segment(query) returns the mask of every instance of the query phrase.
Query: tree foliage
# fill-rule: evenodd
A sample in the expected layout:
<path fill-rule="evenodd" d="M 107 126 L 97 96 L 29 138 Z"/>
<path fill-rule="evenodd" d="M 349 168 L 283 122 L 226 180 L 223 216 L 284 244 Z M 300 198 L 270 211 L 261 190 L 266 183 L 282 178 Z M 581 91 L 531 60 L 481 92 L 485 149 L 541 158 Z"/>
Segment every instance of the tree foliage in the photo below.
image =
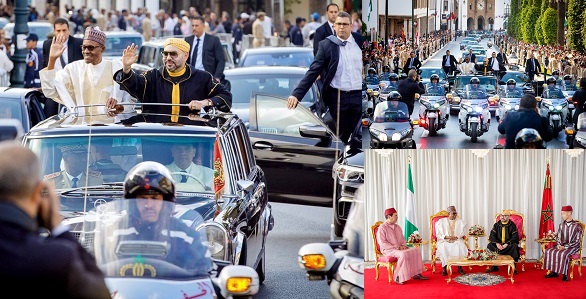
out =
<path fill-rule="evenodd" d="M 539 17 L 539 12 L 540 8 L 531 5 L 531 6 L 528 7 L 528 11 L 526 15 L 525 16 L 525 22 L 523 25 L 524 29 L 523 40 L 527 43 L 536 43 L 537 41 L 535 34 L 535 30 L 537 21 Z"/>
<path fill-rule="evenodd" d="M 586 0 L 570 0 L 568 4 L 567 20 L 568 24 L 568 35 L 569 45 L 571 49 L 581 51 L 585 51 L 584 42 L 582 36 L 582 28 L 584 25 L 583 13 L 586 7 Z"/>
<path fill-rule="evenodd" d="M 545 42 L 544 37 L 542 31 L 543 14 L 541 14 L 537 20 L 535 24 L 534 30 L 536 42 L 540 45 L 545 45 Z"/>
<path fill-rule="evenodd" d="M 557 41 L 557 10 L 552 8 L 548 8 L 545 12 L 543 18 L 541 26 L 545 44 L 550 45 L 555 45 Z"/>

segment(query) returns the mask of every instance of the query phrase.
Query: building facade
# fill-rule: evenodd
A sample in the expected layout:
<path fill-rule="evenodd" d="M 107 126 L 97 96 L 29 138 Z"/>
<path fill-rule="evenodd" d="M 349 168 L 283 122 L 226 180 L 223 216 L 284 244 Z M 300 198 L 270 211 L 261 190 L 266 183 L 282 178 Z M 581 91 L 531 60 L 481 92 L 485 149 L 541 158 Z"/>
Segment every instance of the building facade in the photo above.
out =
<path fill-rule="evenodd" d="M 455 13 L 458 17 L 456 19 L 456 29 L 465 30 L 488 30 L 499 29 L 495 27 L 495 13 L 496 9 L 495 0 L 459 0 L 455 8 Z"/>

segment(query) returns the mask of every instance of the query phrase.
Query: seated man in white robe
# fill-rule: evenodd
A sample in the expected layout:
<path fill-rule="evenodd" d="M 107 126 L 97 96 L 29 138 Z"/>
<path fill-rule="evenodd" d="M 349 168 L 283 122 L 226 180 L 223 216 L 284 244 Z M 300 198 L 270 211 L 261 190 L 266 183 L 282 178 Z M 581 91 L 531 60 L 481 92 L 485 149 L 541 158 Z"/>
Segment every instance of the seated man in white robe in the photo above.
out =
<path fill-rule="evenodd" d="M 55 70 L 55 62 L 67 48 L 65 43 L 68 37 L 63 35 L 56 35 L 50 48 L 49 59 L 47 67 L 39 72 L 43 92 L 45 96 L 63 105 L 70 111 L 74 111 L 75 107 L 85 105 L 104 105 L 85 109 L 77 109 L 78 115 L 114 115 L 114 112 L 120 112 L 131 113 L 135 108 L 131 105 L 117 105 L 121 103 L 129 103 L 136 102 L 128 92 L 121 90 L 119 85 L 113 79 L 114 73 L 123 67 L 119 60 L 105 60 L 102 56 L 106 48 L 106 35 L 96 27 L 88 27 L 83 38 L 82 51 L 84 59 L 70 63 L 60 70 Z M 107 117 L 103 120 L 112 118 Z"/>
<path fill-rule="evenodd" d="M 196 150 L 193 144 L 184 143 L 186 144 L 176 144 L 171 147 L 171 153 L 173 157 L 173 161 L 171 164 L 165 165 L 169 170 L 173 176 L 177 184 L 177 189 L 184 191 L 193 191 L 197 192 L 212 191 L 213 187 L 214 172 L 211 168 L 195 164 L 193 160 L 196 154 Z M 185 173 L 184 175 L 180 173 Z"/>
<path fill-rule="evenodd" d="M 462 220 L 456 217 L 458 214 L 454 206 L 447 207 L 448 217 L 438 220 L 435 225 L 435 228 L 437 240 L 437 254 L 441 260 L 443 269 L 442 271 L 442 275 L 447 276 L 447 261 L 449 257 L 466 256 L 468 251 L 465 242 L 466 242 L 465 237 L 467 232 L 466 227 L 467 224 Z M 460 265 L 457 270 L 461 274 L 465 273 Z"/>

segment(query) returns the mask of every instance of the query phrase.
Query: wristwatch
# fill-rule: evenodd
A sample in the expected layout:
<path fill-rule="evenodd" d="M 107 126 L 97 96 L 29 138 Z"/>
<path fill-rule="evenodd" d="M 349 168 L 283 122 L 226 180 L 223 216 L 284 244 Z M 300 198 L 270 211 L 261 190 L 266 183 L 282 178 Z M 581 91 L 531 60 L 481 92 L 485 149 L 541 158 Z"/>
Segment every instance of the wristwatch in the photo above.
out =
<path fill-rule="evenodd" d="M 211 99 L 207 99 L 208 103 L 207 102 L 207 106 L 213 106 L 213 101 Z"/>

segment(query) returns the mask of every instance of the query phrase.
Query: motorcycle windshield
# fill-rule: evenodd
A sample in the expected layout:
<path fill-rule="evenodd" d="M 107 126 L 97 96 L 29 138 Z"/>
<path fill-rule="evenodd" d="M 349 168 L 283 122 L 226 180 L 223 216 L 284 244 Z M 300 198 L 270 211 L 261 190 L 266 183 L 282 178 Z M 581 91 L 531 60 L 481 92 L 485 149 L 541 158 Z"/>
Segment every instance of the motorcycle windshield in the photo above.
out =
<path fill-rule="evenodd" d="M 565 90 L 568 91 L 577 91 L 577 86 L 574 84 L 568 83 L 570 84 L 565 84 Z"/>
<path fill-rule="evenodd" d="M 550 99 L 565 99 L 565 96 L 561 90 L 557 88 L 551 89 L 550 90 L 549 88 L 544 91 L 543 98 Z"/>
<path fill-rule="evenodd" d="M 428 96 L 444 96 L 445 94 L 445 92 L 444 87 L 439 85 L 440 84 L 431 85 L 433 84 L 428 84 L 426 90 L 425 95 Z"/>
<path fill-rule="evenodd" d="M 172 216 L 176 203 L 159 199 L 138 199 L 120 199 L 99 205 L 84 216 L 84 223 L 82 239 L 93 239 L 93 246 L 89 249 L 95 256 L 97 264 L 106 277 L 116 277 L 170 279 L 181 279 L 208 276 L 212 265 L 205 233 L 198 232 L 195 228 L 204 221 L 202 216 L 197 213 L 189 213 L 189 217 L 176 218 Z"/>
<path fill-rule="evenodd" d="M 385 93 L 386 94 L 391 92 L 392 91 L 397 91 L 397 82 L 395 81 L 391 81 L 390 80 L 389 85 L 385 86 L 384 89 L 382 89 L 381 93 Z"/>
<path fill-rule="evenodd" d="M 518 88 L 511 90 L 507 88 L 504 92 L 502 97 L 507 98 L 519 98 L 523 96 L 523 90 L 519 88 Z"/>
<path fill-rule="evenodd" d="M 464 98 L 474 100 L 482 99 L 486 99 L 487 96 L 485 91 L 480 89 L 468 88 L 467 88 L 464 94 Z"/>
<path fill-rule="evenodd" d="M 409 122 L 408 106 L 403 102 L 393 100 L 379 103 L 376 107 L 373 115 L 374 119 L 374 122 Z"/>

